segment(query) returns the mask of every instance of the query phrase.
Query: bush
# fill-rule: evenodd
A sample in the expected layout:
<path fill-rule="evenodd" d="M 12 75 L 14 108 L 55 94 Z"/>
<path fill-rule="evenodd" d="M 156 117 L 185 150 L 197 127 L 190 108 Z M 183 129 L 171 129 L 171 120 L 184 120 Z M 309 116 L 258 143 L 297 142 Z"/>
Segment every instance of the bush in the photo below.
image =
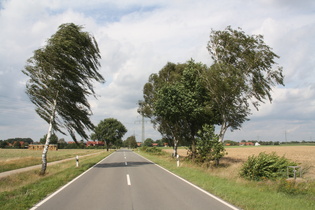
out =
<path fill-rule="evenodd" d="M 143 146 L 144 147 L 140 147 L 140 149 L 141 151 L 157 155 L 162 155 L 163 153 L 162 149 L 160 148 L 155 147 L 151 147 Z"/>
<path fill-rule="evenodd" d="M 210 125 L 204 125 L 200 131 L 199 129 L 197 136 L 199 136 L 195 139 L 197 140 L 196 144 L 197 150 L 196 162 L 205 163 L 209 164 L 210 166 L 210 161 L 215 161 L 216 166 L 217 165 L 219 164 L 219 160 L 225 155 L 225 149 L 223 144 L 219 141 L 219 137 L 214 132 L 214 126 Z"/>
<path fill-rule="evenodd" d="M 274 179 L 284 177 L 286 176 L 287 168 L 287 166 L 294 166 L 298 165 L 294 162 L 292 162 L 287 159 L 283 156 L 284 157 L 277 156 L 276 153 L 267 154 L 263 152 L 256 157 L 253 155 L 249 157 L 248 158 L 248 159 L 243 165 L 240 172 L 240 176 L 246 178 L 244 179 L 254 180 L 258 181 L 266 179 Z"/>

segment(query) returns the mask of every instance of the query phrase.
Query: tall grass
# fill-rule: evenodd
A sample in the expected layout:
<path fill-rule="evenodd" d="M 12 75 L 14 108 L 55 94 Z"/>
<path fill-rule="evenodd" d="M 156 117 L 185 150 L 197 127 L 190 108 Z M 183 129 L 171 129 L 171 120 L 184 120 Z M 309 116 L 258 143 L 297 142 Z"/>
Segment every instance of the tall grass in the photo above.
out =
<path fill-rule="evenodd" d="M 294 195 L 283 192 L 279 192 L 277 182 L 255 182 L 242 179 L 238 176 L 238 168 L 234 168 L 234 173 L 225 168 L 216 168 L 210 169 L 202 168 L 188 162 L 182 162 L 180 167 L 176 167 L 176 161 L 169 157 L 156 156 L 142 152 L 140 154 L 178 175 L 202 188 L 211 193 L 225 200 L 230 203 L 243 209 L 257 210 L 282 209 L 288 210 L 295 209 L 311 210 L 315 209 L 315 191 L 309 191 L 307 195 Z M 225 174 L 221 176 L 224 170 L 229 171 L 231 175 Z M 307 186 L 314 187 L 314 182 L 312 182 Z"/>
<path fill-rule="evenodd" d="M 45 176 L 40 176 L 38 170 L 33 170 L 13 175 L 0 179 L 0 210 L 23 209 L 28 209 L 37 203 L 49 194 L 53 192 L 98 162 L 102 159 L 111 153 L 103 152 L 93 155 L 80 158 L 80 167 L 76 168 L 75 165 L 75 161 L 71 160 L 55 165 L 49 167 Z"/>

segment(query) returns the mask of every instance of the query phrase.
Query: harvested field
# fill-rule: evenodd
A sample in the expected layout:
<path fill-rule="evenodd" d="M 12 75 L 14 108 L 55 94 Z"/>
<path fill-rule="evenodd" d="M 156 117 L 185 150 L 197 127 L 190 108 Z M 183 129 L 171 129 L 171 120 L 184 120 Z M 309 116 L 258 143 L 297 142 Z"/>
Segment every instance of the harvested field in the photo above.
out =
<path fill-rule="evenodd" d="M 228 167 L 230 172 L 231 173 L 235 173 L 240 168 L 242 163 L 246 161 L 249 156 L 253 155 L 257 155 L 262 152 L 270 153 L 274 152 L 280 156 L 284 156 L 289 159 L 296 162 L 300 165 L 305 169 L 307 169 L 307 173 L 305 174 L 305 178 L 310 178 L 315 179 L 315 146 L 260 146 L 256 147 L 252 146 L 242 146 L 238 147 L 226 147 L 226 152 L 228 153 L 225 157 L 221 159 L 220 163 Z M 183 157 L 187 155 L 187 149 L 179 149 L 178 151 L 179 155 Z M 172 153 L 172 150 L 168 149 L 164 151 Z"/>

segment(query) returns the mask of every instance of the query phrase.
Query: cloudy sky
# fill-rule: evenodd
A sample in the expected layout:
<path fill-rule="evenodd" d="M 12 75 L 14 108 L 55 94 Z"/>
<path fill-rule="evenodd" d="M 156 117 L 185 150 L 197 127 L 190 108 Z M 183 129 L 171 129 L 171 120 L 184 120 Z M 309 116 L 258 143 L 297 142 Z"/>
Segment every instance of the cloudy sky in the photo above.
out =
<path fill-rule="evenodd" d="M 90 99 L 93 113 L 92 120 L 97 125 L 101 119 L 112 117 L 122 122 L 129 131 L 124 138 L 134 134 L 139 142 L 141 139 L 141 118 L 137 112 L 137 101 L 142 99 L 142 89 L 150 74 L 158 72 L 167 62 L 181 63 L 191 59 L 210 65 L 212 61 L 206 48 L 211 29 L 222 30 L 230 24 L 233 28 L 241 27 L 247 34 L 264 34 L 265 42 L 281 57 L 277 61 L 284 69 L 285 87 L 279 86 L 272 91 L 273 102 L 261 106 L 259 112 L 254 112 L 240 130 L 226 133 L 225 139 L 240 140 L 256 139 L 270 141 L 315 140 L 315 38 L 315 1 L 311 0 L 192 0 L 52 0 L 0 0 L 0 139 L 20 137 L 29 137 L 36 141 L 47 132 L 48 124 L 38 117 L 34 110 L 35 106 L 30 102 L 25 92 L 25 85 L 28 78 L 21 72 L 29 58 L 33 55 L 33 51 L 45 45 L 45 41 L 56 32 L 59 24 L 72 22 L 84 26 L 84 30 L 94 35 L 99 45 L 102 57 L 100 71 L 106 80 L 106 84 L 94 84 L 98 99 Z M 156 139 L 161 138 L 149 122 L 145 122 L 145 137 Z M 65 137 L 69 142 L 71 137 Z"/>

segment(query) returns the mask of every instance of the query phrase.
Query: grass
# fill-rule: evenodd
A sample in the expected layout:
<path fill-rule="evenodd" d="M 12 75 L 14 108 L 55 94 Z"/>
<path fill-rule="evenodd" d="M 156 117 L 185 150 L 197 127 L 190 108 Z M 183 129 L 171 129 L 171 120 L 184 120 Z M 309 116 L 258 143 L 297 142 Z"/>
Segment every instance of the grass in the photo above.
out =
<path fill-rule="evenodd" d="M 80 167 L 75 167 L 75 161 L 71 160 L 55 165 L 50 166 L 47 168 L 47 172 L 45 176 L 39 176 L 39 169 L 16 174 L 6 177 L 0 179 L 0 205 L 2 210 L 10 209 L 30 209 L 30 208 L 48 195 L 67 183 L 110 154 L 111 153 L 105 151 L 100 153 L 89 156 L 83 157 L 80 160 Z"/>
<path fill-rule="evenodd" d="M 256 182 L 243 180 L 235 174 L 220 176 L 227 168 L 204 169 L 206 168 L 199 167 L 187 161 L 181 163 L 181 167 L 176 167 L 176 162 L 169 157 L 169 155 L 165 156 L 156 156 L 141 152 L 140 154 L 178 175 L 202 188 L 211 193 L 225 200 L 230 203 L 243 209 L 259 210 L 272 209 L 283 209 L 287 210 L 294 209 L 302 209 L 306 210 L 311 209 L 315 209 L 315 186 L 314 182 L 308 183 L 306 188 L 310 188 L 306 194 L 288 194 L 285 192 L 279 192 L 277 182 Z"/>
<path fill-rule="evenodd" d="M 0 173 L 3 172 L 20 168 L 36 165 L 41 164 L 41 159 L 42 151 L 29 150 L 25 149 L 1 149 L 0 152 Z M 68 158 L 73 158 L 77 155 L 81 156 L 84 155 L 91 154 L 99 151 L 100 150 L 90 149 L 83 150 L 81 149 L 61 149 L 63 150 L 53 151 L 48 151 L 47 158 L 47 162 L 51 162 Z"/>

